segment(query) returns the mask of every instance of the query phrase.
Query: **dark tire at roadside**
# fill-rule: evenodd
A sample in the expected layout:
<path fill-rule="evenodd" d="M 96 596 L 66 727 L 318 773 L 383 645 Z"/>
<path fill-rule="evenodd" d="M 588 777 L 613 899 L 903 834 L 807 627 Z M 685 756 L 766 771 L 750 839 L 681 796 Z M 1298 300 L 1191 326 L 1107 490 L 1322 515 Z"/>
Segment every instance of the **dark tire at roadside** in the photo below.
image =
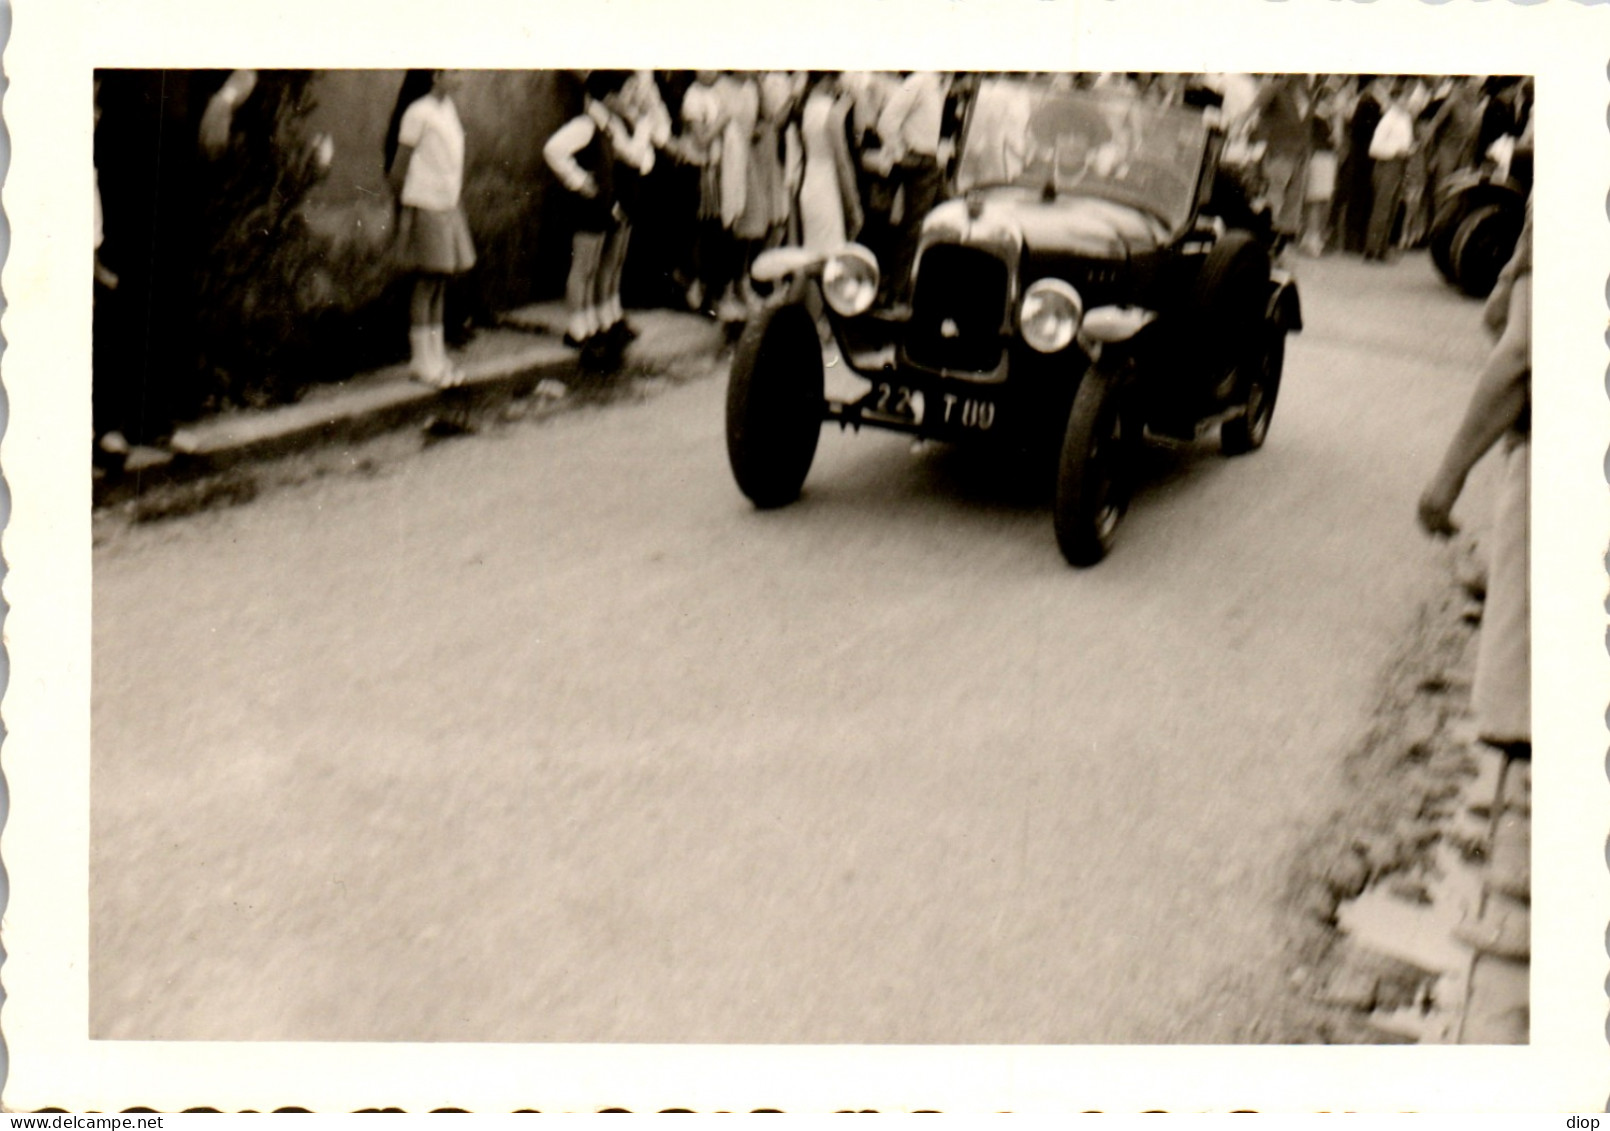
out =
<path fill-rule="evenodd" d="M 803 305 L 789 304 L 765 309 L 747 323 L 737 343 L 730 372 L 726 405 L 726 439 L 730 466 L 739 489 L 759 508 L 781 507 L 798 499 L 814 457 L 823 418 L 823 372 L 821 350 L 815 323 Z"/>
<path fill-rule="evenodd" d="M 1245 413 L 1225 421 L 1220 427 L 1220 449 L 1225 456 L 1236 456 L 1258 450 L 1266 440 L 1279 391 L 1283 369 L 1285 348 L 1285 331 L 1270 327 L 1259 333 L 1253 355 L 1246 362 L 1248 369 L 1243 380 Z"/>
<path fill-rule="evenodd" d="M 1427 243 L 1431 258 L 1439 273 L 1448 283 L 1458 285 L 1452 255 L 1452 244 L 1462 218 L 1470 203 L 1463 194 L 1457 194 L 1443 200 L 1437 205 L 1429 231 Z"/>
<path fill-rule="evenodd" d="M 1053 509 L 1054 530 L 1059 548 L 1069 564 L 1082 568 L 1100 562 L 1111 548 L 1118 525 L 1128 506 L 1132 476 L 1134 438 L 1130 434 L 1130 422 L 1121 408 L 1119 390 L 1114 378 L 1093 369 L 1085 374 L 1074 398 L 1060 453 Z"/>
<path fill-rule="evenodd" d="M 1462 220 L 1451 243 L 1451 257 L 1454 269 L 1454 282 L 1463 293 L 1475 297 L 1485 297 L 1490 294 L 1502 269 L 1512 255 L 1523 224 L 1524 216 L 1520 211 L 1494 203 L 1478 207 Z"/>

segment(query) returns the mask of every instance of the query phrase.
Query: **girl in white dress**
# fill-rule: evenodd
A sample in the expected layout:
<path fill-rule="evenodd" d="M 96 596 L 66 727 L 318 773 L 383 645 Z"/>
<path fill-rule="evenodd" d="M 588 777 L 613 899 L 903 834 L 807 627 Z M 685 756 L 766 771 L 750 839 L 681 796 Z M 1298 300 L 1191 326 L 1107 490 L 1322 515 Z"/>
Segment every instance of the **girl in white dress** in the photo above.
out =
<path fill-rule="evenodd" d="M 798 197 L 803 246 L 808 250 L 828 252 L 838 249 L 858 235 L 863 216 L 854 164 L 850 152 L 847 124 L 853 101 L 830 74 L 816 73 L 811 78 L 800 115 L 804 154 L 804 174 Z"/>
<path fill-rule="evenodd" d="M 400 204 L 395 240 L 401 266 L 416 275 L 411 304 L 410 342 L 414 377 L 440 387 L 459 383 L 462 377 L 450 362 L 446 351 L 444 325 L 446 288 L 449 277 L 468 271 L 475 264 L 475 250 L 460 201 L 464 170 L 465 136 L 451 96 L 456 80 L 450 71 L 431 71 L 429 91 L 406 105 L 399 121 L 396 152 L 388 173 Z M 422 76 L 412 75 L 414 86 L 405 81 L 403 99 L 413 92 Z"/>

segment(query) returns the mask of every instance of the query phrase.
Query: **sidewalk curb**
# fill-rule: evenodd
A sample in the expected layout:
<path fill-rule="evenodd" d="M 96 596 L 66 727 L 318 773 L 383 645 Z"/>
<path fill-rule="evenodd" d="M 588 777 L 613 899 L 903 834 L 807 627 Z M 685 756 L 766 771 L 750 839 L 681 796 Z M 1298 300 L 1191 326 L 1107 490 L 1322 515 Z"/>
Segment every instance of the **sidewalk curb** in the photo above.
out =
<path fill-rule="evenodd" d="M 544 380 L 575 384 L 581 371 L 579 352 L 561 343 L 550 327 L 563 316 L 558 304 L 537 304 L 506 314 L 454 358 L 465 377 L 461 385 L 443 389 L 414 381 L 405 362 L 312 390 L 301 402 L 260 411 L 232 413 L 185 426 L 174 432 L 170 451 L 140 448 L 121 475 L 97 475 L 93 482 L 92 505 L 102 507 L 126 501 L 154 488 L 179 484 L 321 446 L 350 444 L 427 422 L 440 415 L 459 417 L 480 413 L 533 393 Z M 627 353 L 626 367 L 656 369 L 695 351 L 718 348 L 719 333 L 697 316 L 661 311 L 633 312 L 644 335 Z"/>
<path fill-rule="evenodd" d="M 578 365 L 574 350 L 541 341 L 527 349 L 467 366 L 463 385 L 442 390 L 411 380 L 404 364 L 362 376 L 337 392 L 262 412 L 233 414 L 177 430 L 172 441 L 173 457 L 123 476 L 95 480 L 93 505 L 110 505 L 156 486 L 178 483 L 227 470 L 252 461 L 280 457 L 317 446 L 358 442 L 386 432 L 424 423 L 439 412 L 482 408 L 530 393 L 543 378 L 572 379 Z"/>
<path fill-rule="evenodd" d="M 321 442 L 351 441 L 422 421 L 441 408 L 456 408 L 468 401 L 528 393 L 543 377 L 570 378 L 578 366 L 575 353 L 562 346 L 539 341 L 518 352 L 465 365 L 462 385 L 441 389 L 412 380 L 405 365 L 394 366 L 373 376 L 379 379 L 347 387 L 337 396 L 319 398 L 258 414 L 226 417 L 174 434 L 175 453 L 215 471 L 249 459 L 277 455 Z"/>
<path fill-rule="evenodd" d="M 1429 607 L 1411 648 L 1393 672 L 1373 729 L 1350 759 L 1350 773 L 1386 786 L 1366 795 L 1340 823 L 1303 874 L 1302 907 L 1328 934 L 1293 977 L 1311 1001 L 1333 1012 L 1319 1026 L 1322 1038 L 1355 1041 L 1406 1040 L 1423 1044 L 1524 1044 L 1529 1035 L 1529 777 L 1505 753 L 1481 742 L 1469 699 L 1480 632 L 1462 613 L 1463 597 L 1451 588 Z M 1502 825 L 1519 844 L 1510 848 L 1506 869 L 1496 870 L 1495 831 Z M 1416 973 L 1394 981 L 1391 959 L 1405 961 Z"/>

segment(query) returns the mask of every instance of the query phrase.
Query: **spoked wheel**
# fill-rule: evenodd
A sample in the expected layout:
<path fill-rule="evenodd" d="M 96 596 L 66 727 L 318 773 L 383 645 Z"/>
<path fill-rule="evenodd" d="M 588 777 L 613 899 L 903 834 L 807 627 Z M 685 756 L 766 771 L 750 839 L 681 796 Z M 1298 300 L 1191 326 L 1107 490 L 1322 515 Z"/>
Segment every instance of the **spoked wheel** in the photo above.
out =
<path fill-rule="evenodd" d="M 774 508 L 796 501 L 811 466 L 821 430 L 824 391 L 821 349 L 815 324 L 804 305 L 788 304 L 765 309 L 747 324 L 736 347 L 729 379 L 726 408 L 726 434 L 729 462 L 739 489 L 759 508 Z"/>
<path fill-rule="evenodd" d="M 1230 456 L 1248 453 L 1261 447 L 1267 436 L 1279 390 L 1283 368 L 1285 337 L 1284 331 L 1268 327 L 1259 334 L 1256 356 L 1248 359 L 1244 383 L 1244 412 L 1222 423 L 1220 427 L 1220 447 L 1223 454 Z"/>
<path fill-rule="evenodd" d="M 1127 509 L 1133 476 L 1131 423 L 1121 409 L 1118 385 L 1111 375 L 1087 371 L 1074 398 L 1060 454 L 1053 513 L 1055 534 L 1062 554 L 1071 565 L 1082 567 L 1097 564 L 1110 551 L 1118 525 Z"/>

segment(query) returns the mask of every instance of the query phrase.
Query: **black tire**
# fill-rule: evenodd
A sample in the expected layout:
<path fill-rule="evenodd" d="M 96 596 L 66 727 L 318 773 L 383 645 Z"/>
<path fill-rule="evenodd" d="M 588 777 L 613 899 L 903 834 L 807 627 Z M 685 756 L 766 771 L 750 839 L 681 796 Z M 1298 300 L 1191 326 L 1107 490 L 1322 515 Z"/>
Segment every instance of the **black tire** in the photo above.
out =
<path fill-rule="evenodd" d="M 1225 456 L 1235 456 L 1251 452 L 1261 448 L 1267 436 L 1279 391 L 1284 363 L 1285 331 L 1270 325 L 1258 335 L 1254 356 L 1247 359 L 1242 396 L 1246 407 L 1245 414 L 1226 420 L 1220 427 L 1220 449 Z"/>
<path fill-rule="evenodd" d="M 814 321 L 803 305 L 791 304 L 767 308 L 750 320 L 737 344 L 730 372 L 726 406 L 726 439 L 730 465 L 739 489 L 759 508 L 783 507 L 798 498 L 814 457 L 823 418 L 824 387 L 821 348 Z"/>
<path fill-rule="evenodd" d="M 1469 204 L 1464 194 L 1460 193 L 1449 197 L 1439 203 L 1434 214 L 1428 237 L 1428 246 L 1433 263 L 1446 282 L 1456 285 L 1456 275 L 1452 255 L 1452 243 Z"/>
<path fill-rule="evenodd" d="M 1451 257 L 1454 270 L 1453 282 L 1464 294 L 1483 298 L 1490 294 L 1502 269 L 1512 255 L 1523 224 L 1524 213 L 1495 203 L 1475 208 L 1460 224 L 1451 244 Z"/>
<path fill-rule="evenodd" d="M 1240 355 L 1264 321 L 1270 289 L 1271 264 L 1267 250 L 1249 231 L 1235 230 L 1226 233 L 1209 252 L 1194 281 L 1188 301 L 1188 327 L 1179 341 L 1180 348 L 1195 356 L 1203 377 L 1210 389 L 1220 384 L 1240 360 Z"/>
<path fill-rule="evenodd" d="M 1099 563 L 1110 550 L 1119 523 L 1128 506 L 1133 470 L 1132 422 L 1121 408 L 1119 391 L 1113 376 L 1092 369 L 1085 374 L 1074 397 L 1060 453 L 1053 511 L 1054 529 L 1059 548 L 1069 564 L 1081 568 Z"/>

